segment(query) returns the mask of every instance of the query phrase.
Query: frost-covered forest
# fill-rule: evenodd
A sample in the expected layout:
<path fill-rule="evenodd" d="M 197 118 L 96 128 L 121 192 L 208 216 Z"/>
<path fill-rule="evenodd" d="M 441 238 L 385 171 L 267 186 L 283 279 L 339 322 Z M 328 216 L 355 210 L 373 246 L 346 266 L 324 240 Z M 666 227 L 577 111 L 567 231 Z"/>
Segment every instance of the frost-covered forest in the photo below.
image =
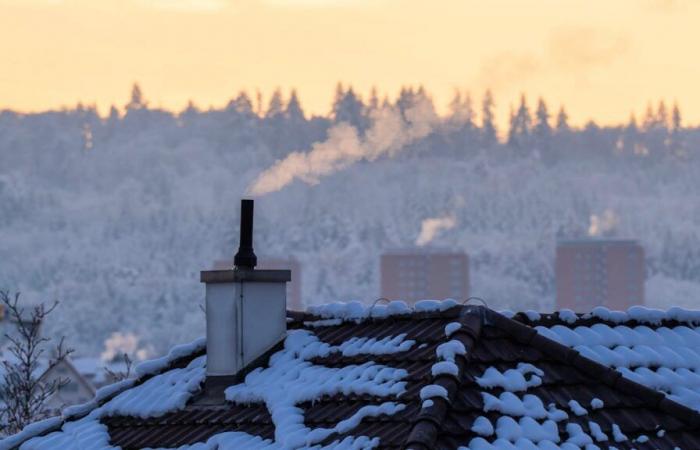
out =
<path fill-rule="evenodd" d="M 46 328 L 48 334 L 64 334 L 80 354 L 98 354 L 112 332 L 130 333 L 155 352 L 203 333 L 203 288 L 199 282 L 199 271 L 233 255 L 236 250 L 239 200 L 245 194 L 257 195 L 255 243 L 257 255 L 294 256 L 303 264 L 302 293 L 307 304 L 349 299 L 374 300 L 378 293 L 378 258 L 384 248 L 424 244 L 465 249 L 472 261 L 472 292 L 498 308 L 552 310 L 554 298 L 553 262 L 556 238 L 603 234 L 640 239 L 646 250 L 648 266 L 647 303 L 654 306 L 700 307 L 700 129 L 684 126 L 677 108 L 659 103 L 624 126 L 569 126 L 565 110 L 520 98 L 512 109 L 510 127 L 498 130 L 493 120 L 495 107 L 489 93 L 473 98 L 457 92 L 446 115 L 437 115 L 426 91 L 406 87 L 397 98 L 384 99 L 375 93 L 361 97 L 351 89 L 339 86 L 330 114 L 321 118 L 306 116 L 296 95 L 276 93 L 264 101 L 241 93 L 223 109 L 199 110 L 193 105 L 178 113 L 151 108 L 137 87 L 125 109 L 100 116 L 94 108 L 82 106 L 37 114 L 0 113 L 0 288 L 21 292 L 26 302 L 61 300 Z"/>

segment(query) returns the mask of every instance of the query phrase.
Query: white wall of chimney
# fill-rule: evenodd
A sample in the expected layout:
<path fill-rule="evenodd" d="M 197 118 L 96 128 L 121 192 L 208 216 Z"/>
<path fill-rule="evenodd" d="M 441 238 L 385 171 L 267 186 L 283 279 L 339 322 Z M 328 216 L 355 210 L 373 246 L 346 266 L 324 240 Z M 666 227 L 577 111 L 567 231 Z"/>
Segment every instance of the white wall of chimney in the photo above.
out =
<path fill-rule="evenodd" d="M 258 282 L 246 281 L 226 283 L 207 283 L 206 288 L 207 356 L 207 376 L 223 376 L 234 375 L 283 339 L 286 333 L 286 282 Z"/>

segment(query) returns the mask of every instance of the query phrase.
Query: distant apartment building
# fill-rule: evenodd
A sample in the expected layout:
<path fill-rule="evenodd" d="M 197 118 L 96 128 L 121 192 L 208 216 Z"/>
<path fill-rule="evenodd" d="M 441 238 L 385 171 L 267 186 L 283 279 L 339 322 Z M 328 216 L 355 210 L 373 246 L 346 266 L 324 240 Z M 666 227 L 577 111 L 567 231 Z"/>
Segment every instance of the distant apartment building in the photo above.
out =
<path fill-rule="evenodd" d="M 633 240 L 590 239 L 558 241 L 555 268 L 556 273 L 557 309 L 567 308 L 579 312 L 586 312 L 597 306 L 603 306 L 616 310 L 625 310 L 631 306 L 644 304 L 645 256 L 643 247 Z"/>
<path fill-rule="evenodd" d="M 287 306 L 289 310 L 301 311 L 305 308 L 302 300 L 301 283 L 301 264 L 296 258 L 292 257 L 283 258 L 281 257 L 268 257 L 263 255 L 257 257 L 257 264 L 256 269 L 265 270 L 291 270 L 291 282 L 287 283 Z M 214 262 L 214 269 L 231 269 L 233 266 L 233 259 L 229 260 L 222 260 Z"/>
<path fill-rule="evenodd" d="M 440 249 L 417 248 L 411 249 L 388 251 L 381 256 L 380 268 L 381 274 L 381 297 L 393 300 L 403 300 L 411 304 L 424 299 L 440 299 L 451 298 L 459 300 L 469 298 L 469 260 L 467 254 L 462 252 Z"/>

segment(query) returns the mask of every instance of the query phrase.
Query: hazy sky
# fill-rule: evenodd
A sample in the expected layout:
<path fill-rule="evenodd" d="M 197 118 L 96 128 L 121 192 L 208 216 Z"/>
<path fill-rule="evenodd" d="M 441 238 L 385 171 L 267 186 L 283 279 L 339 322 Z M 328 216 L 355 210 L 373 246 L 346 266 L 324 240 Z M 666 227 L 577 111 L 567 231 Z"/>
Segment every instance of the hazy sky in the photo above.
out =
<path fill-rule="evenodd" d="M 648 100 L 678 100 L 688 122 L 700 122 L 700 58 L 696 55 L 700 34 L 700 0 L 303 0 L 0 0 L 0 106 L 29 111 L 75 104 L 78 100 L 97 104 L 103 112 L 110 104 L 125 105 L 131 84 L 138 80 L 151 104 L 180 110 L 190 98 L 199 106 L 224 105 L 238 90 L 259 88 L 267 95 L 276 87 L 297 88 L 307 112 L 327 113 L 337 80 L 351 84 L 365 96 L 373 85 L 394 97 L 401 85 L 422 83 L 433 93 L 437 106 L 443 110 L 454 88 L 468 89 L 478 98 L 486 87 L 493 88 L 501 118 L 523 90 L 532 98 L 542 94 L 553 107 L 564 102 L 576 124 L 592 117 L 605 123 L 625 121 L 632 110 L 642 113 Z"/>

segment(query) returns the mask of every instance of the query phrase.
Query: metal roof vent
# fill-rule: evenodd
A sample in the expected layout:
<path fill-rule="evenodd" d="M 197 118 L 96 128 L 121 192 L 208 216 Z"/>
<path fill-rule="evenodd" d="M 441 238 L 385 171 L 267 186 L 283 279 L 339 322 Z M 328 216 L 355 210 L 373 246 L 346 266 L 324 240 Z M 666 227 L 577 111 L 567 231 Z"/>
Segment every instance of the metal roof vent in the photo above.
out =
<path fill-rule="evenodd" d="M 206 284 L 207 372 L 204 400 L 216 403 L 224 401 L 223 390 L 243 376 L 248 366 L 253 366 L 286 336 L 286 283 L 291 280 L 291 270 L 255 270 L 257 259 L 253 250 L 253 200 L 241 200 L 241 213 L 240 246 L 234 260 L 234 269 L 201 271 L 201 281 Z"/>

